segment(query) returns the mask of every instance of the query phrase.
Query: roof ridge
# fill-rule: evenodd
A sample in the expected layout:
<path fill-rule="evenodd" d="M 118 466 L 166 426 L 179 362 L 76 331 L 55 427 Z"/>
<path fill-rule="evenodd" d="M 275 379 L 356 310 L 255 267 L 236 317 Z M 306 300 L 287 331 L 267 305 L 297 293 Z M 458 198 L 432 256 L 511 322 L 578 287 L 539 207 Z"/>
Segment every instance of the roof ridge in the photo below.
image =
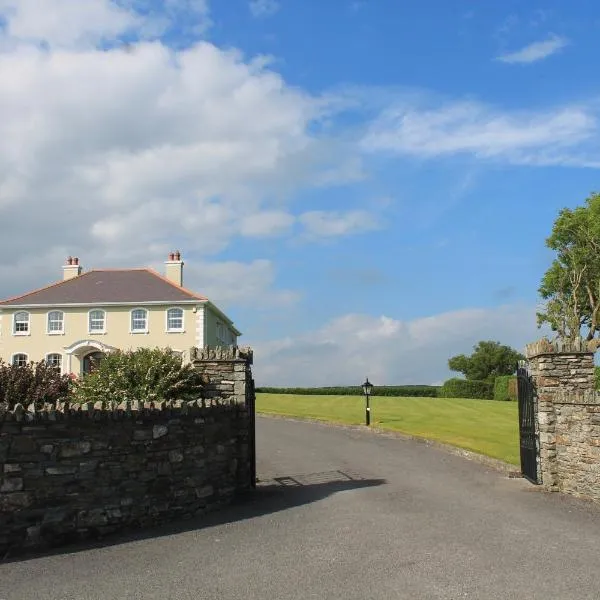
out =
<path fill-rule="evenodd" d="M 75 277 L 68 279 L 64 279 L 42 287 L 33 290 L 28 292 L 4 299 L 5 300 L 0 301 L 0 306 L 8 302 L 12 302 L 19 299 L 41 292 L 45 291 L 49 289 L 57 287 L 61 285 L 82 277 L 92 272 L 91 270 L 83 272 Z"/>
<path fill-rule="evenodd" d="M 154 276 L 158 278 L 179 290 L 184 292 L 196 299 L 208 301 L 208 298 L 192 291 L 182 286 L 180 286 L 175 283 L 159 273 L 154 269 L 150 267 L 146 267 L 139 270 L 145 270 Z"/>

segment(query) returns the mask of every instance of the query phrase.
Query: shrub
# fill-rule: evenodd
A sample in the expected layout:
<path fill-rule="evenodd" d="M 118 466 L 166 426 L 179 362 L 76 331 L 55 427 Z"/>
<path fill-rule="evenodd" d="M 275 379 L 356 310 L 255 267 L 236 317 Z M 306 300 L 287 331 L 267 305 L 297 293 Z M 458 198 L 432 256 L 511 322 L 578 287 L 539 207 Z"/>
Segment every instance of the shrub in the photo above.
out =
<path fill-rule="evenodd" d="M 156 349 L 142 348 L 134 351 L 117 351 L 107 354 L 97 365 L 93 372 L 82 377 L 76 384 L 73 391 L 73 400 L 77 402 L 92 402 L 103 401 L 120 403 L 124 401 L 157 401 L 181 399 L 192 400 L 200 398 L 202 394 L 202 375 L 190 364 L 183 365 L 180 356 L 169 349 Z"/>
<path fill-rule="evenodd" d="M 596 390 L 600 390 L 600 366 L 596 366 L 595 369 L 595 388 Z"/>
<path fill-rule="evenodd" d="M 308 395 L 350 395 L 354 396 L 363 394 L 361 386 L 335 386 L 333 387 L 317 387 L 313 388 L 293 387 L 286 388 L 270 387 L 259 387 L 255 389 L 257 393 L 287 394 Z M 438 387 L 426 385 L 408 385 L 404 386 L 374 386 L 371 396 L 406 397 L 436 397 L 438 394 Z"/>
<path fill-rule="evenodd" d="M 471 380 L 456 378 L 451 378 L 444 383 L 439 392 L 439 397 L 452 398 L 494 399 L 494 384 L 486 381 Z"/>
<path fill-rule="evenodd" d="M 18 402 L 28 407 L 32 402 L 38 409 L 45 403 L 54 403 L 59 400 L 66 400 L 69 394 L 71 385 L 71 378 L 67 375 L 61 375 L 57 368 L 49 366 L 43 361 L 36 363 L 30 363 L 25 366 L 15 366 L 6 364 L 0 358 L 0 404 L 11 410 Z"/>
<path fill-rule="evenodd" d="M 494 385 L 494 394 L 493 396 L 495 400 L 504 401 L 517 401 L 517 380 L 516 376 L 510 375 L 503 375 L 495 378 Z"/>

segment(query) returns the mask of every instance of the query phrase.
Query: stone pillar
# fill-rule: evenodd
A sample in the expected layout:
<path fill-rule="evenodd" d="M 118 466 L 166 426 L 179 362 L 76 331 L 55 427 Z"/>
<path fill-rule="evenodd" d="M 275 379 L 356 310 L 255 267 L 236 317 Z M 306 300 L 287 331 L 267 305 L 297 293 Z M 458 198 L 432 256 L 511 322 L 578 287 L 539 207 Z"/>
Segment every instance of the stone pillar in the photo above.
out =
<path fill-rule="evenodd" d="M 595 374 L 594 363 L 594 353 L 588 349 L 587 343 L 581 339 L 571 342 L 560 340 L 551 341 L 544 339 L 527 346 L 526 353 L 537 396 L 536 417 L 536 427 L 540 444 L 540 473 L 543 486 L 550 491 L 558 491 L 559 485 L 556 439 L 556 401 L 558 393 L 571 392 L 582 392 L 593 390 Z"/>
<path fill-rule="evenodd" d="M 202 372 L 205 377 L 203 396 L 205 399 L 220 398 L 238 404 L 247 404 L 249 395 L 253 396 L 254 392 L 250 385 L 252 378 L 251 366 L 253 362 L 253 352 L 251 348 L 229 347 L 212 347 L 190 348 L 190 359 L 194 367 Z"/>

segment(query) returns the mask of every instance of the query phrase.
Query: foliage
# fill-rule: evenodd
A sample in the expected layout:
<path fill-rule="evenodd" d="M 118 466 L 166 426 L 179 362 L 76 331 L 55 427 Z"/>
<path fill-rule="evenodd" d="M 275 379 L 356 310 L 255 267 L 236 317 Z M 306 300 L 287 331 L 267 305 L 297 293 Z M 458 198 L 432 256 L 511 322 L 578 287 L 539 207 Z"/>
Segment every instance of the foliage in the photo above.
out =
<path fill-rule="evenodd" d="M 379 397 L 371 400 L 371 422 L 374 427 L 434 440 L 490 456 L 518 465 L 520 460 L 517 404 L 510 402 L 484 402 L 480 400 L 451 398 L 439 398 L 433 401 L 429 398 L 393 397 Z M 365 399 L 357 396 L 258 394 L 256 405 L 258 413 L 304 418 L 351 425 L 361 425 L 365 423 Z"/>
<path fill-rule="evenodd" d="M 600 391 L 600 366 L 596 366 L 595 369 L 595 388 L 596 390 Z"/>
<path fill-rule="evenodd" d="M 517 401 L 517 377 L 510 375 L 503 375 L 495 378 L 494 383 L 494 399 L 502 401 Z"/>
<path fill-rule="evenodd" d="M 182 365 L 181 356 L 168 349 L 158 349 L 142 348 L 134 351 L 115 351 L 108 354 L 97 364 L 95 370 L 77 382 L 73 392 L 73 400 L 79 402 L 114 401 L 119 403 L 125 401 L 158 401 L 179 399 L 190 400 L 201 397 L 202 387 L 202 375 L 190 364 Z"/>
<path fill-rule="evenodd" d="M 451 378 L 444 383 L 439 392 L 439 397 L 450 398 L 490 399 L 494 399 L 494 384 L 488 381 L 462 379 L 458 378 Z"/>
<path fill-rule="evenodd" d="M 496 341 L 480 341 L 474 348 L 472 356 L 458 355 L 449 359 L 448 364 L 450 370 L 463 373 L 468 380 L 486 380 L 492 382 L 496 376 L 515 374 L 517 361 L 524 359 L 523 355 L 506 345 L 502 345 Z"/>
<path fill-rule="evenodd" d="M 567 208 L 561 210 L 553 226 L 552 232 L 546 241 L 546 246 L 556 252 L 556 257 L 544 275 L 539 290 L 540 295 L 545 302 L 542 310 L 537 313 L 538 327 L 546 323 L 562 338 L 573 340 L 581 335 L 582 328 L 587 329 L 587 340 L 592 340 L 600 328 L 600 194 L 594 192 L 586 200 L 586 204 L 572 210 Z"/>
<path fill-rule="evenodd" d="M 71 384 L 71 380 L 68 375 L 61 375 L 59 370 L 55 367 L 49 366 L 43 361 L 22 366 L 9 365 L 0 360 L 0 403 L 11 410 L 18 402 L 28 407 L 32 402 L 38 409 L 45 403 L 54 403 L 59 400 L 63 400 L 68 397 Z"/>
<path fill-rule="evenodd" d="M 324 395 L 355 396 L 363 394 L 361 386 L 341 386 L 339 387 L 326 387 L 308 388 L 292 387 L 288 388 L 266 387 L 262 387 L 255 389 L 259 393 L 286 394 L 305 395 Z M 437 397 L 439 386 L 421 385 L 406 385 L 404 386 L 374 386 L 371 395 L 376 396 L 415 397 Z"/>

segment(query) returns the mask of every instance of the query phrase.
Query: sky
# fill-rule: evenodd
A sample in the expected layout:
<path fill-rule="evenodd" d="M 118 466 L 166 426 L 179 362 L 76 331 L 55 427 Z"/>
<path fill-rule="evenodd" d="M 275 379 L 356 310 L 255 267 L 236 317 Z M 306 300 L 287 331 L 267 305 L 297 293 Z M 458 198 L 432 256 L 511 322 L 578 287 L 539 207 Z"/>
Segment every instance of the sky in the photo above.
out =
<path fill-rule="evenodd" d="M 560 209 L 582 205 L 589 193 L 600 190 L 600 79 L 596 74 L 600 48 L 600 11 L 595 0 L 547 1 L 435 0 L 143 0 L 0 0 L 0 297 L 12 296 L 60 279 L 66 256 L 78 256 L 84 268 L 151 266 L 162 271 L 168 251 L 180 250 L 185 261 L 184 285 L 206 295 L 232 318 L 255 353 L 256 385 L 357 385 L 367 376 L 375 385 L 438 384 L 452 375 L 447 366 L 449 356 L 470 352 L 479 340 L 495 340 L 520 350 L 546 333 L 535 326 L 539 283 L 553 257 L 544 242 Z"/>

